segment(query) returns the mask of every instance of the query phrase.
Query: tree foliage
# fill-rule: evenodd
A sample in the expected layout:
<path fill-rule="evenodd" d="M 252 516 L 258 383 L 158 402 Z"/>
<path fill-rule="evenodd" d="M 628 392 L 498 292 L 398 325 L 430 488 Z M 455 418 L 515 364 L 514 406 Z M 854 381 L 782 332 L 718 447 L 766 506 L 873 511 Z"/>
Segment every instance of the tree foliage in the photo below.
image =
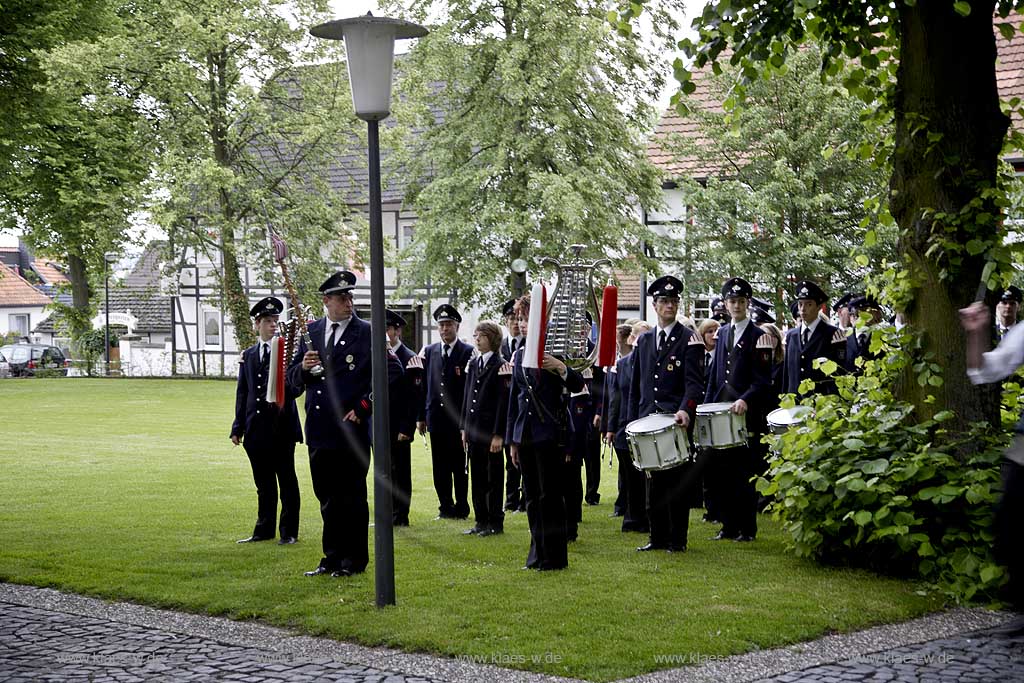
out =
<path fill-rule="evenodd" d="M 742 74 L 738 68 L 725 67 L 718 76 L 708 74 L 701 97 L 715 106 L 702 106 L 691 97 L 681 98 L 686 118 L 697 123 L 697 136 L 670 138 L 661 145 L 680 157 L 697 161 L 699 168 L 718 168 L 718 173 L 707 178 L 676 177 L 695 213 L 682 246 L 691 279 L 715 290 L 727 274 L 743 274 L 773 296 L 779 310 L 784 310 L 792 283 L 806 277 L 824 284 L 829 291 L 852 291 L 865 288 L 866 262 L 892 258 L 896 236 L 887 215 L 878 218 L 875 209 L 884 200 L 887 169 L 873 159 L 875 129 L 864 124 L 861 105 L 843 87 L 817 79 L 821 53 L 814 45 L 795 54 L 769 78 L 748 83 L 743 107 L 734 106 L 733 88 Z M 850 255 L 857 247 L 866 248 L 860 264 Z"/>
<path fill-rule="evenodd" d="M 130 217 L 140 201 L 142 183 L 150 171 L 151 157 L 145 144 L 150 121 L 122 97 L 115 82 L 84 78 L 82 67 L 73 57 L 81 50 L 89 50 L 120 27 L 115 3 L 105 0 L 70 3 L 45 0 L 5 2 L 0 17 L 0 208 L 4 213 L 0 229 L 20 229 L 35 251 L 64 261 L 68 265 L 74 306 L 56 306 L 70 320 L 73 335 L 88 328 L 91 295 L 90 274 L 103 271 L 103 253 L 117 247 L 125 239 Z"/>
<path fill-rule="evenodd" d="M 943 386 L 920 387 L 908 372 L 898 380 L 897 396 L 913 404 L 917 419 L 923 420 L 945 407 L 954 410 L 954 428 L 966 431 L 975 420 L 998 424 L 999 393 L 995 387 L 974 388 L 966 378 L 964 342 L 956 311 L 973 300 L 980 281 L 989 287 L 988 303 L 994 303 L 993 289 L 1012 278 L 1002 211 L 1009 205 L 1008 186 L 998 170 L 1009 120 L 1000 103 L 995 81 L 996 31 L 1004 38 L 1017 32 L 1012 22 L 1000 21 L 996 29 L 993 14 L 1004 17 L 1022 4 L 1019 0 L 935 2 L 873 0 L 855 5 L 837 0 L 799 0 L 785 4 L 747 0 L 718 0 L 708 3 L 693 23 L 697 38 L 680 40 L 680 48 L 693 59 L 692 67 L 677 61 L 675 73 L 681 84 L 679 97 L 696 89 L 689 69 L 709 66 L 719 72 L 726 61 L 740 70 L 741 78 L 733 92 L 741 104 L 751 84 L 787 63 L 797 45 L 813 40 L 823 45 L 822 76 L 827 79 L 842 74 L 844 86 L 863 100 L 878 119 L 891 122 L 893 132 L 889 156 L 892 168 L 888 209 L 899 227 L 898 259 L 882 268 L 883 297 L 904 308 L 908 322 L 925 338 L 925 349 L 936 353 L 938 364 L 948 372 Z M 617 21 L 631 23 L 644 9 L 642 2 L 621 3 Z M 973 446 L 965 441 L 963 456 Z"/>
<path fill-rule="evenodd" d="M 589 257 L 610 256 L 620 261 L 629 253 L 639 253 L 640 241 L 652 238 L 639 221 L 634 208 L 637 204 L 652 207 L 660 202 L 658 173 L 645 157 L 643 135 L 654 125 L 654 103 L 662 84 L 653 50 L 634 37 L 618 36 L 607 24 L 604 3 L 594 0 L 421 1 L 408 4 L 412 19 L 441 15 L 441 19 L 403 61 L 403 96 L 407 110 L 398 112 L 425 129 L 419 143 L 408 149 L 404 161 L 413 184 L 409 194 L 418 214 L 415 240 L 404 256 L 410 261 L 411 286 L 429 284 L 466 302 L 492 304 L 508 295 L 511 260 L 526 257 L 533 273 L 541 258 L 563 256 L 571 243 L 585 243 Z M 660 26 L 671 32 L 672 22 L 659 3 Z"/>

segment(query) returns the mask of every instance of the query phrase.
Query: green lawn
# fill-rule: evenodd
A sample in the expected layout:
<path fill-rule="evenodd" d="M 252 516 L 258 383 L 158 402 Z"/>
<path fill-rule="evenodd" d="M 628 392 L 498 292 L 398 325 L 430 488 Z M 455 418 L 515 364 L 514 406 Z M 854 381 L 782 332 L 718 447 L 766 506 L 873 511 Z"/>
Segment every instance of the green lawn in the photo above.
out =
<path fill-rule="evenodd" d="M 302 496 L 300 543 L 284 547 L 271 543 L 236 545 L 234 541 L 251 533 L 257 499 L 245 453 L 228 441 L 234 398 L 234 383 L 207 381 L 59 379 L 0 381 L 0 539 L 0 579 L 239 619 L 252 618 L 334 638 L 454 656 L 477 655 L 548 673 L 605 681 L 666 667 L 658 661 L 667 656 L 717 657 L 815 638 L 823 634 L 911 618 L 942 606 L 915 585 L 855 571 L 824 568 L 786 555 L 778 526 L 762 517 L 757 543 L 710 542 L 716 529 L 693 514 L 687 554 L 635 553 L 643 537 L 618 531 L 619 519 L 609 519 L 616 471 L 602 466 L 602 505 L 585 508 L 579 541 L 570 547 L 570 569 L 560 572 L 521 571 L 529 541 L 525 515 L 508 515 L 505 535 L 483 539 L 461 536 L 466 521 L 433 521 L 437 504 L 430 482 L 429 458 L 418 439 L 414 454 L 414 494 L 410 528 L 396 529 L 397 606 L 381 611 L 374 606 L 373 560 L 367 573 L 350 579 L 304 578 L 319 560 L 321 519 L 310 481 L 305 447 L 298 447 L 296 461 Z"/>

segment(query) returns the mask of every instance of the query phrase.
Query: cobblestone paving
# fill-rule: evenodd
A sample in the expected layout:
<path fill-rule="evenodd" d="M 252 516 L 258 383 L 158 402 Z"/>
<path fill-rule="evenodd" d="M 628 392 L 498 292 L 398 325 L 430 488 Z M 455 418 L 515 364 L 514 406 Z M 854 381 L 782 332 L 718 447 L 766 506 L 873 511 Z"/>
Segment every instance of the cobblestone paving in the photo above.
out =
<path fill-rule="evenodd" d="M 28 681 L 336 681 L 351 683 L 574 683 L 557 677 L 380 648 L 370 648 L 297 634 L 252 622 L 238 622 L 123 603 L 113 603 L 51 590 L 0 583 L 0 683 Z M 961 609 L 848 634 L 831 635 L 810 642 L 721 659 L 678 661 L 690 665 L 629 678 L 628 683 L 711 682 L 850 683 L 891 682 L 949 683 L 1024 682 L 1024 617 L 978 609 Z"/>
<path fill-rule="evenodd" d="M 345 683 L 432 683 L 432 679 L 408 676 L 324 657 L 312 658 L 221 643 L 205 638 L 180 634 L 118 622 L 0 602 L 0 680 L 7 682 L 24 681 L 147 681 L 155 680 L 196 681 L 210 680 L 263 682 L 334 681 Z"/>

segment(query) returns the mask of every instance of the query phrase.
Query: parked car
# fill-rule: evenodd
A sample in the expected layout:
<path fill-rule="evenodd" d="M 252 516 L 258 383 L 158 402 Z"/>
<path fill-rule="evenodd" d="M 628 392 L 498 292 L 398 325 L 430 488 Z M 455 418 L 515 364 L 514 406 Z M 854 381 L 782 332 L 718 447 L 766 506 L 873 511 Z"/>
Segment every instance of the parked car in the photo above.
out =
<path fill-rule="evenodd" d="M 10 377 L 10 366 L 4 355 L 0 352 L 0 378 Z"/>
<path fill-rule="evenodd" d="M 0 347 L 0 355 L 7 359 L 10 377 L 33 376 L 39 371 L 46 370 L 48 374 L 57 374 L 66 376 L 68 372 L 69 362 L 60 347 L 36 344 L 16 344 Z"/>

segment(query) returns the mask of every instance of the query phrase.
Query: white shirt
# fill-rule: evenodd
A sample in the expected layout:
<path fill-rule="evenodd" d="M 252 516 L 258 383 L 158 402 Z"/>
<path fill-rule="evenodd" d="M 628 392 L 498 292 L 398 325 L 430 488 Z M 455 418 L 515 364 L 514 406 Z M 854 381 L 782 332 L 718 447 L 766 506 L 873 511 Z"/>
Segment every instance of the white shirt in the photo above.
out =
<path fill-rule="evenodd" d="M 671 330 L 675 328 L 676 323 L 674 322 L 667 327 L 663 328 L 657 327 L 655 331 L 655 338 L 656 350 L 661 350 L 660 342 L 661 332 L 665 332 L 665 344 L 669 343 L 671 339 Z"/>
<path fill-rule="evenodd" d="M 748 317 L 740 321 L 732 323 L 734 329 L 733 340 L 734 344 L 739 341 L 745 330 L 750 322 L 750 318 Z"/>
<path fill-rule="evenodd" d="M 325 318 L 325 323 L 324 346 L 326 349 L 330 339 L 333 325 L 337 322 L 338 327 L 335 336 L 335 345 L 339 342 L 351 318 L 350 316 L 348 319 L 341 321 L 333 321 L 328 318 Z"/>
<path fill-rule="evenodd" d="M 1024 364 L 1024 325 L 1017 324 L 1011 327 L 996 348 L 983 354 L 981 368 L 967 368 L 967 375 L 974 385 L 994 382 L 1004 379 L 1014 372 L 1020 365 Z"/>
<path fill-rule="evenodd" d="M 493 355 L 493 351 L 488 351 L 477 358 L 481 359 L 478 362 L 481 367 L 486 366 L 489 361 L 490 357 Z"/>
<path fill-rule="evenodd" d="M 808 326 L 805 321 L 801 321 L 800 329 L 801 341 L 803 338 L 805 328 L 810 330 L 810 334 L 807 336 L 808 340 L 813 336 L 815 330 L 821 318 L 817 318 Z"/>

